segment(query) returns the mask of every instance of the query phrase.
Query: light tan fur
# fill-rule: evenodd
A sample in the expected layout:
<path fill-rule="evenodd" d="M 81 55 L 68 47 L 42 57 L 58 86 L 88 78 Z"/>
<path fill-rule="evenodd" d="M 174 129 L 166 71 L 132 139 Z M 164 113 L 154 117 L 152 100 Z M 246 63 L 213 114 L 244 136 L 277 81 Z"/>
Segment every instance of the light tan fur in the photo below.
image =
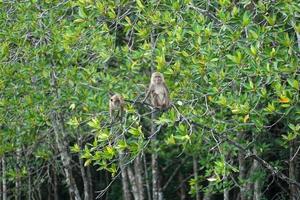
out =
<path fill-rule="evenodd" d="M 121 119 L 124 111 L 124 101 L 123 97 L 119 94 L 114 94 L 114 95 L 110 97 L 109 106 L 109 110 L 111 121 L 115 121 L 117 119 Z"/>
<path fill-rule="evenodd" d="M 145 101 L 148 97 L 150 94 L 150 98 L 152 106 L 160 109 L 169 107 L 170 102 L 169 98 L 169 94 L 168 89 L 166 86 L 163 74 L 162 74 L 158 72 L 154 72 L 151 77 L 151 84 L 150 82 L 149 88 L 146 94 L 146 96 L 144 100 Z"/>

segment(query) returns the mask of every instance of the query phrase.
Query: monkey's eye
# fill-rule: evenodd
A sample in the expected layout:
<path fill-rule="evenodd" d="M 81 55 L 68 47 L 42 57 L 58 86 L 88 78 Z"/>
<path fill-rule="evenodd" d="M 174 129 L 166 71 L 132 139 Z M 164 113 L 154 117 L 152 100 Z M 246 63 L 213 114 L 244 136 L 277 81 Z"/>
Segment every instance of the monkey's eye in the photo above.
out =
<path fill-rule="evenodd" d="M 113 99 L 109 99 L 112 101 L 113 101 Z"/>

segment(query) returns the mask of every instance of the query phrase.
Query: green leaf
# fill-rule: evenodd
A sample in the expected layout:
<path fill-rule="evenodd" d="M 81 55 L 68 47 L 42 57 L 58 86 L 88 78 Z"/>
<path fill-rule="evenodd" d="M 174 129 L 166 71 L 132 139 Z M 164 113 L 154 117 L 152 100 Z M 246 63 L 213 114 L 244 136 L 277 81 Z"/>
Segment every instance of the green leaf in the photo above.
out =
<path fill-rule="evenodd" d="M 288 81 L 289 85 L 293 87 L 294 89 L 298 90 L 299 88 L 299 82 L 297 80 L 293 79 L 288 79 Z"/>
<path fill-rule="evenodd" d="M 85 19 L 86 17 L 87 19 L 87 14 L 85 12 L 83 7 L 79 7 L 78 13 L 80 17 Z"/>
<path fill-rule="evenodd" d="M 97 135 L 97 139 L 101 142 L 106 141 L 108 141 L 110 136 L 108 132 L 99 131 Z"/>
<path fill-rule="evenodd" d="M 93 162 L 92 161 L 91 159 L 87 159 L 84 163 L 84 167 L 91 166 L 89 165 Z"/>
<path fill-rule="evenodd" d="M 100 123 L 98 119 L 97 118 L 93 118 L 89 123 L 88 121 L 88 125 L 93 128 L 97 129 L 100 128 Z"/>
<path fill-rule="evenodd" d="M 80 152 L 80 148 L 78 144 L 74 144 L 73 147 L 70 148 L 71 152 L 75 153 L 79 153 Z"/>
<path fill-rule="evenodd" d="M 137 127 L 139 128 L 131 127 L 128 132 L 134 136 L 136 137 L 143 136 L 142 129 L 142 127 L 141 126 Z"/>
<path fill-rule="evenodd" d="M 248 12 L 245 12 L 243 15 L 242 24 L 244 27 L 248 26 L 250 22 L 250 18 L 251 19 Z"/>
<path fill-rule="evenodd" d="M 275 25 L 277 16 L 275 15 L 271 15 L 273 16 L 265 16 L 265 18 L 270 25 L 273 26 Z"/>
<path fill-rule="evenodd" d="M 75 18 L 74 23 L 80 23 L 85 22 L 85 19 L 76 19 Z"/>
<path fill-rule="evenodd" d="M 138 6 L 138 9 L 139 7 L 142 11 L 144 9 L 144 5 L 142 4 L 141 0 L 136 0 L 136 2 Z"/>
<path fill-rule="evenodd" d="M 272 103 L 268 103 L 268 106 L 264 109 L 267 111 L 272 113 L 273 112 L 276 110 L 275 105 Z"/>
<path fill-rule="evenodd" d="M 70 119 L 69 120 L 67 123 L 68 124 L 71 126 L 74 126 L 76 129 L 78 127 L 80 123 L 79 122 L 77 118 L 78 117 L 74 117 Z"/>
<path fill-rule="evenodd" d="M 172 135 L 168 137 L 165 141 L 167 145 L 171 145 L 176 144 L 175 138 L 173 134 Z"/>
<path fill-rule="evenodd" d="M 257 49 L 253 46 L 251 45 L 250 49 L 253 56 L 256 56 L 257 54 Z"/>

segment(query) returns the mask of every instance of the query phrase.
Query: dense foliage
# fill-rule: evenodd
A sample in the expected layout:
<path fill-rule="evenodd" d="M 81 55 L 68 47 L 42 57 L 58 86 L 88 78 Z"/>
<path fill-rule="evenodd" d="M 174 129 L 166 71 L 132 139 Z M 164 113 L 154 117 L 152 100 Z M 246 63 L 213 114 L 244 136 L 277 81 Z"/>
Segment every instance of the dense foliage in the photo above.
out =
<path fill-rule="evenodd" d="M 0 1 L 0 127 L 1 187 L 2 199 L 14 197 L 18 199 L 68 199 L 68 184 L 62 152 L 65 146 L 70 157 L 73 175 L 82 199 L 86 189 L 84 181 L 87 176 L 90 198 L 122 199 L 121 165 L 130 167 L 136 159 L 141 159 L 143 171 L 139 174 L 130 174 L 137 179 L 142 175 L 146 199 L 151 198 L 152 155 L 157 155 L 159 178 L 164 199 L 269 199 L 298 199 L 300 186 L 299 160 L 300 108 L 299 102 L 300 0 L 217 1 L 189 0 L 134 1 L 128 0 L 84 0 L 64 1 L 50 0 Z M 173 106 L 165 111 L 159 111 L 159 118 L 153 119 L 149 105 L 142 102 L 152 71 L 159 71 L 164 74 Z M 111 124 L 108 112 L 109 93 L 120 93 L 126 98 L 126 111 L 123 120 Z M 135 190 L 131 189 L 134 199 L 143 199 L 135 196 Z"/>

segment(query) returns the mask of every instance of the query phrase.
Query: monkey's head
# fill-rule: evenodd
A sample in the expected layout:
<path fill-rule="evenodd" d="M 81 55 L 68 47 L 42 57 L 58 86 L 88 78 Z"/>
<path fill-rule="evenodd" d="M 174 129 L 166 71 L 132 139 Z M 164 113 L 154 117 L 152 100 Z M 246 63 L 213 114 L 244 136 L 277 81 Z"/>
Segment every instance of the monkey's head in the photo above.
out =
<path fill-rule="evenodd" d="M 119 106 L 123 104 L 124 103 L 123 98 L 122 96 L 118 94 L 114 94 L 114 95 L 110 97 L 110 104 L 114 106 Z"/>
<path fill-rule="evenodd" d="M 155 84 L 159 84 L 164 83 L 164 78 L 162 74 L 158 72 L 154 72 L 152 75 L 151 79 L 151 83 Z"/>

